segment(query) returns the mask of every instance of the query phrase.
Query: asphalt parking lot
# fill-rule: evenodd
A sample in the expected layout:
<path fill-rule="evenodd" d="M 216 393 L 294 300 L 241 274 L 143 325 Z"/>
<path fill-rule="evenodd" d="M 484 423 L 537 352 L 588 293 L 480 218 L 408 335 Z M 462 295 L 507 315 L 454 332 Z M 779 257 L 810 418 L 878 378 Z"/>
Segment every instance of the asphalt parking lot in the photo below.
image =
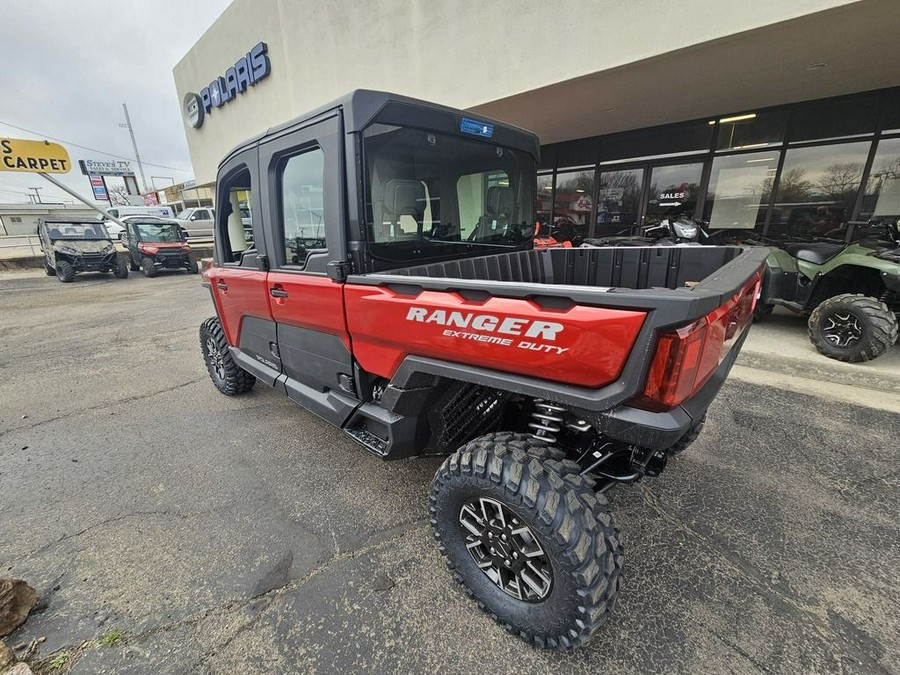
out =
<path fill-rule="evenodd" d="M 172 272 L 151 280 L 135 274 L 125 281 L 82 274 L 70 285 L 31 271 L 0 274 L 0 576 L 25 577 L 41 592 L 45 605 L 8 639 L 10 645 L 45 636 L 38 657 L 65 655 L 60 673 L 123 673 L 490 672 L 890 673 L 900 671 L 900 590 L 895 569 L 900 555 L 900 476 L 896 459 L 900 429 L 896 412 L 769 387 L 766 377 L 728 381 L 700 438 L 661 478 L 611 493 L 611 503 L 626 546 L 624 581 L 615 617 L 583 649 L 565 654 L 540 652 L 509 636 L 468 601 L 446 572 L 426 522 L 425 495 L 439 459 L 419 459 L 384 463 L 311 414 L 260 386 L 244 398 L 225 398 L 209 383 L 196 342 L 198 325 L 213 309 L 197 277 Z M 114 645 L 97 642 L 113 631 L 125 633 Z"/>

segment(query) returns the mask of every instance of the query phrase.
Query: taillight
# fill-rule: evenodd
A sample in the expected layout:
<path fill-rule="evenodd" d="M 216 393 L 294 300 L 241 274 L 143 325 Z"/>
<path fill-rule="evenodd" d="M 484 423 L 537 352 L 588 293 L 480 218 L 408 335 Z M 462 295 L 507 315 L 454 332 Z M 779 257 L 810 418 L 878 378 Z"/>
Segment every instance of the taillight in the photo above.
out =
<path fill-rule="evenodd" d="M 663 334 L 659 337 L 655 354 L 649 370 L 646 385 L 641 395 L 631 402 L 635 406 L 654 411 L 665 411 L 676 407 L 699 391 L 728 354 L 743 331 L 751 322 L 760 287 L 761 277 L 758 271 L 745 286 L 725 303 L 702 318 L 688 325 Z"/>

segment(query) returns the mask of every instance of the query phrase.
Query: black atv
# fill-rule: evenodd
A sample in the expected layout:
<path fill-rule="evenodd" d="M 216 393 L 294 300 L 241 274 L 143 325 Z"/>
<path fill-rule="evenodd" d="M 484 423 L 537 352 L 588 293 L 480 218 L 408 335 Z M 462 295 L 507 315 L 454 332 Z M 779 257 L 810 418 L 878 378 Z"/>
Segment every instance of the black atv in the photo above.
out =
<path fill-rule="evenodd" d="M 43 256 L 45 272 L 49 276 L 56 276 L 63 283 L 73 282 L 76 273 L 90 271 L 105 273 L 112 272 L 118 278 L 127 278 L 129 271 L 126 261 L 119 257 L 111 237 L 102 223 L 88 219 L 40 219 L 37 231 Z"/>
<path fill-rule="evenodd" d="M 192 274 L 198 273 L 198 263 L 191 254 L 191 249 L 186 240 L 183 229 L 177 222 L 171 220 L 134 218 L 128 220 L 126 230 L 123 234 L 123 242 L 128 250 L 130 269 L 135 272 L 142 268 L 145 275 L 150 278 L 155 277 L 158 271 L 164 269 L 180 269 Z"/>

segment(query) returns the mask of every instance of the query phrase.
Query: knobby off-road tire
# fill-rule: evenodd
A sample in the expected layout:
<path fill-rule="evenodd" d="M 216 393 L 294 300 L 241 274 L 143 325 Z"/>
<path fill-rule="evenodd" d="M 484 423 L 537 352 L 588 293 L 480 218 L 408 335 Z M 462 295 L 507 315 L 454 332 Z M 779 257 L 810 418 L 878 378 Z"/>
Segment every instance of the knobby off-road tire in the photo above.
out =
<path fill-rule="evenodd" d="M 188 274 L 197 274 L 199 271 L 199 267 L 196 259 L 191 256 L 188 256 L 188 262 L 186 267 Z"/>
<path fill-rule="evenodd" d="M 686 434 L 667 450 L 669 456 L 672 457 L 682 454 L 698 438 L 705 424 L 706 418 L 705 413 L 690 429 Z"/>
<path fill-rule="evenodd" d="M 154 263 L 153 259 L 149 257 L 143 257 L 142 260 L 142 264 L 143 272 L 146 277 L 151 278 L 155 277 L 157 273 Z"/>
<path fill-rule="evenodd" d="M 127 278 L 129 275 L 129 267 L 125 260 L 121 259 L 116 259 L 116 265 L 113 271 L 116 278 L 123 279 Z"/>
<path fill-rule="evenodd" d="M 219 320 L 213 317 L 208 319 L 201 324 L 199 335 L 202 352 L 206 366 L 213 383 L 221 393 L 231 396 L 247 393 L 252 389 L 256 381 L 255 377 L 238 366 L 231 354 Z"/>
<path fill-rule="evenodd" d="M 595 497 L 590 481 L 578 475 L 574 463 L 559 459 L 561 452 L 523 434 L 500 433 L 474 439 L 448 458 L 435 475 L 430 496 L 431 523 L 440 549 L 456 579 L 479 606 L 510 631 L 543 648 L 564 649 L 583 643 L 608 617 L 614 607 L 622 561 L 621 547 L 604 499 Z M 541 583 L 538 591 L 519 581 L 519 589 L 528 587 L 533 597 L 521 599 L 514 587 L 504 590 L 473 557 L 487 553 L 487 548 L 473 544 L 474 533 L 462 525 L 461 518 L 473 523 L 472 514 L 492 537 L 501 523 L 509 523 L 510 542 L 515 532 L 528 528 L 514 546 L 504 543 L 507 552 L 521 552 L 521 559 L 535 560 L 539 570 L 548 571 L 549 583 L 534 573 L 528 576 Z M 511 579 L 514 574 L 493 566 L 490 571 L 500 573 L 500 580 Z M 530 548 L 530 559 L 521 543 L 523 539 Z"/>
<path fill-rule="evenodd" d="M 64 283 L 69 283 L 73 281 L 75 276 L 75 269 L 68 261 L 58 261 L 57 263 L 55 272 L 60 281 Z"/>
<path fill-rule="evenodd" d="M 754 308 L 753 321 L 760 321 L 766 317 L 770 316 L 774 310 L 774 305 L 762 302 L 758 302 Z"/>
<path fill-rule="evenodd" d="M 808 324 L 809 338 L 818 351 L 827 357 L 846 362 L 864 362 L 882 355 L 898 340 L 898 323 L 896 317 L 885 304 L 874 298 L 860 294 L 841 294 L 824 301 L 811 314 Z"/>
<path fill-rule="evenodd" d="M 44 266 L 45 272 L 47 276 L 55 276 L 57 272 L 55 268 L 49 264 L 47 262 L 45 258 L 44 260 Z"/>

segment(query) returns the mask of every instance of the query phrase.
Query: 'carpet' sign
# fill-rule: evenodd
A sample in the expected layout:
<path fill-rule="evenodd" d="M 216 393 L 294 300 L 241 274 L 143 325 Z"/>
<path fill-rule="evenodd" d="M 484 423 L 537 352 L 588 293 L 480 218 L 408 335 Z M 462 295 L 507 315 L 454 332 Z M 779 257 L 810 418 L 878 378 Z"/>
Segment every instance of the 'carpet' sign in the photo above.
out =
<path fill-rule="evenodd" d="M 43 173 L 68 173 L 71 166 L 69 156 L 65 148 L 60 145 L 46 141 L 38 141 L 4 138 L 0 138 L 0 171 Z"/>

